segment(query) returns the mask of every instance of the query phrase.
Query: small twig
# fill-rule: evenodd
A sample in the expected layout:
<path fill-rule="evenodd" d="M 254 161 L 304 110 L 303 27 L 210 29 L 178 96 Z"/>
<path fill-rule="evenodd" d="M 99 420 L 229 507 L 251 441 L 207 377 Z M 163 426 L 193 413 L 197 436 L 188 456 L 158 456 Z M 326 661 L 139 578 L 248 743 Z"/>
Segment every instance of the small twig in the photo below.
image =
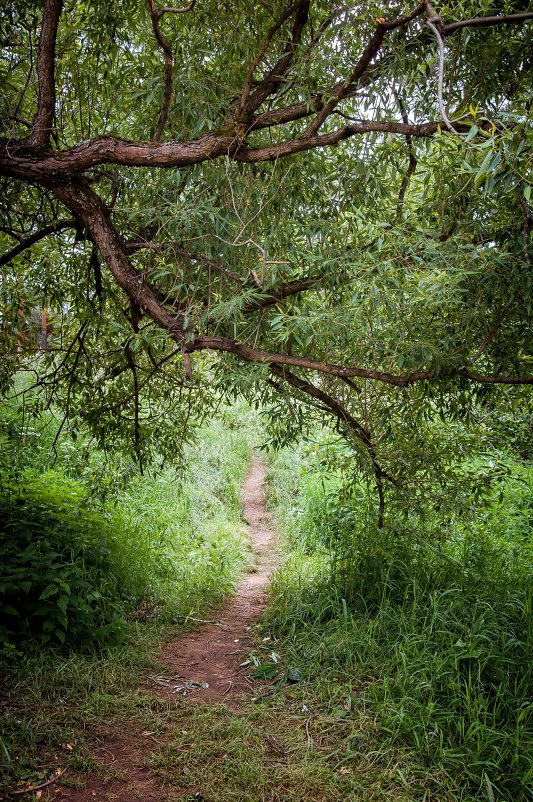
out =
<path fill-rule="evenodd" d="M 227 688 L 223 691 L 222 696 L 224 696 L 232 689 L 234 684 L 233 681 L 230 681 Z"/>
<path fill-rule="evenodd" d="M 186 621 L 192 621 L 198 623 L 216 625 L 223 628 L 227 627 L 219 621 L 203 619 L 198 618 L 188 615 L 180 614 L 176 614 L 176 618 L 182 618 Z"/>
<path fill-rule="evenodd" d="M 305 728 L 307 737 L 308 745 L 308 749 L 312 749 L 314 745 L 312 736 L 311 735 L 309 730 L 309 726 L 312 719 L 312 717 L 311 717 L 306 720 L 305 724 Z"/>
<path fill-rule="evenodd" d="M 58 781 L 65 773 L 68 769 L 63 769 L 52 778 L 49 780 L 38 785 L 32 786 L 28 788 L 19 790 L 13 792 L 13 795 L 20 795 L 33 792 L 39 790 L 52 784 Z"/>

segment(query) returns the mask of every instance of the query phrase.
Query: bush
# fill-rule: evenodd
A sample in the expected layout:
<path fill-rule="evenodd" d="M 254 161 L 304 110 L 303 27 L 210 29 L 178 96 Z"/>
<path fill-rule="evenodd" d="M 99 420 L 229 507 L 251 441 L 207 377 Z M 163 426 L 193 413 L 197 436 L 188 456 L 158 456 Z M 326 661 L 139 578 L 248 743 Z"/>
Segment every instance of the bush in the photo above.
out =
<path fill-rule="evenodd" d="M 83 648 L 92 643 L 109 644 L 120 640 L 124 629 L 124 612 L 130 588 L 118 571 L 112 547 L 116 540 L 113 530 L 113 519 L 87 507 L 87 494 L 82 486 L 56 472 L 48 472 L 41 477 L 4 486 L 0 501 L 0 557 L 2 568 L 0 579 L 0 610 L 2 617 L 0 636 L 3 642 L 36 639 L 43 643 L 75 644 Z"/>

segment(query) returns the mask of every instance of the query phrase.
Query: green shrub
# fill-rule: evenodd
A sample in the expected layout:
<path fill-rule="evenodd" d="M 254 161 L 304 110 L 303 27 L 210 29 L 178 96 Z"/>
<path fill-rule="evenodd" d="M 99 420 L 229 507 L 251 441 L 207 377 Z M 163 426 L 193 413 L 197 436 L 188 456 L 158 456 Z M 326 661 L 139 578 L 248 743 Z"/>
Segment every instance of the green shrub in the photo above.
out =
<path fill-rule="evenodd" d="M 86 506 L 86 494 L 82 486 L 56 472 L 49 472 L 39 478 L 4 486 L 0 498 L 0 561 L 2 566 L 0 578 L 0 611 L 2 618 L 0 637 L 4 642 L 23 639 L 37 639 L 43 643 L 68 643 L 84 647 L 93 642 L 107 644 L 120 640 L 124 627 L 124 602 L 128 589 L 122 585 L 120 575 L 114 570 L 112 520 Z"/>

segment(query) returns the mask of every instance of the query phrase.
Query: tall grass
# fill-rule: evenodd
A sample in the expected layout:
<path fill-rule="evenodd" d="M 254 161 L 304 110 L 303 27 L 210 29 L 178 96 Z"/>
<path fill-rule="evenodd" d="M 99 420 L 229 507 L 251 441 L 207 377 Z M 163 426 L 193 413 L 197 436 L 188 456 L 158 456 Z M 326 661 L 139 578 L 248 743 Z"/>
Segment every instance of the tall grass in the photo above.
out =
<path fill-rule="evenodd" d="M 527 800 L 533 784 L 533 629 L 532 625 L 533 547 L 527 532 L 529 508 L 524 492 L 524 471 L 518 467 L 516 473 L 470 522 L 450 524 L 435 543 L 406 524 L 378 532 L 365 515 L 364 487 L 344 502 L 333 481 L 307 470 L 299 453 L 287 452 L 278 458 L 271 473 L 272 501 L 290 546 L 288 559 L 276 578 L 266 624 L 278 635 L 319 694 L 329 697 L 333 685 L 378 721 L 382 748 L 405 749 L 431 773 L 439 772 L 447 778 L 440 794 L 453 800 Z"/>
<path fill-rule="evenodd" d="M 15 415 L 3 420 L 4 440 L 10 445 L 18 439 L 17 459 L 12 461 L 6 449 L 0 484 L 0 553 L 2 568 L 0 580 L 0 640 L 16 646 L 22 640 L 83 648 L 112 644 L 123 638 L 128 618 L 156 618 L 167 621 L 212 606 L 228 592 L 246 556 L 240 518 L 239 493 L 252 448 L 244 409 L 227 413 L 199 432 L 195 443 L 186 447 L 183 467 L 170 466 L 141 476 L 128 464 L 93 451 L 85 461 L 79 447 L 69 448 L 66 436 L 59 439 L 60 458 L 52 470 L 50 450 L 46 457 L 37 433 L 40 422 L 45 442 L 55 437 L 51 421 L 36 421 L 17 430 Z"/>
<path fill-rule="evenodd" d="M 204 614 L 227 594 L 249 557 L 240 510 L 240 491 L 252 452 L 252 421 L 246 408 L 229 410 L 198 432 L 196 442 L 186 447 L 184 466 L 165 468 L 140 476 L 128 462 L 93 451 L 85 458 L 80 443 L 58 442 L 59 459 L 52 470 L 53 456 L 38 437 L 43 419 L 32 421 L 30 434 L 16 429 L 12 414 L 8 443 L 18 437 L 17 459 L 6 457 L 0 483 L 0 522 L 3 583 L 0 587 L 1 636 L 0 669 L 5 685 L 0 696 L 0 787 L 14 788 L 18 780 L 39 781 L 39 765 L 56 765 L 57 756 L 75 770 L 86 767 L 83 747 L 90 738 L 92 722 L 117 713 L 151 719 L 142 729 L 151 728 L 159 710 L 157 701 L 136 690 L 140 672 L 155 664 L 160 641 L 192 615 Z M 55 437 L 52 425 L 42 435 L 49 444 Z M 72 753 L 65 753 L 65 744 L 74 745 Z M 37 444 L 35 464 L 30 450 Z"/>

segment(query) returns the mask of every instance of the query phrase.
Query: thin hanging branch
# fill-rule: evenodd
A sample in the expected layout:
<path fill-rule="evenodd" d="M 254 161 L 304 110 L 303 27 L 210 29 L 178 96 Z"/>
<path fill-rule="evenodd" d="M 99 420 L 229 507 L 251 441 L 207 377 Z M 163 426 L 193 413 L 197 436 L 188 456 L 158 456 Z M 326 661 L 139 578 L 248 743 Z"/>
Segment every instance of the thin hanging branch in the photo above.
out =
<path fill-rule="evenodd" d="M 77 229 L 80 225 L 76 220 L 70 219 L 68 220 L 58 220 L 48 225 L 21 241 L 13 248 L 0 256 L 0 267 L 8 263 L 24 251 L 29 249 L 38 242 L 51 235 L 66 229 L 71 228 Z"/>
<path fill-rule="evenodd" d="M 291 385 L 305 395 L 319 400 L 324 407 L 337 418 L 342 425 L 363 444 L 370 460 L 372 465 L 378 498 L 378 520 L 377 524 L 380 529 L 384 527 L 385 500 L 384 483 L 384 478 L 397 486 L 397 482 L 380 465 L 372 439 L 370 431 L 359 423 L 338 401 L 323 390 L 306 380 L 302 379 L 293 373 L 276 365 L 272 365 L 269 372 Z"/>
<path fill-rule="evenodd" d="M 439 107 L 442 118 L 449 131 L 459 136 L 458 132 L 449 119 L 443 99 L 444 65 L 445 57 L 443 36 L 441 34 L 441 30 L 443 26 L 441 17 L 436 13 L 431 4 L 427 1 L 426 6 L 426 23 L 437 39 L 439 50 L 438 85 L 437 94 Z"/>

